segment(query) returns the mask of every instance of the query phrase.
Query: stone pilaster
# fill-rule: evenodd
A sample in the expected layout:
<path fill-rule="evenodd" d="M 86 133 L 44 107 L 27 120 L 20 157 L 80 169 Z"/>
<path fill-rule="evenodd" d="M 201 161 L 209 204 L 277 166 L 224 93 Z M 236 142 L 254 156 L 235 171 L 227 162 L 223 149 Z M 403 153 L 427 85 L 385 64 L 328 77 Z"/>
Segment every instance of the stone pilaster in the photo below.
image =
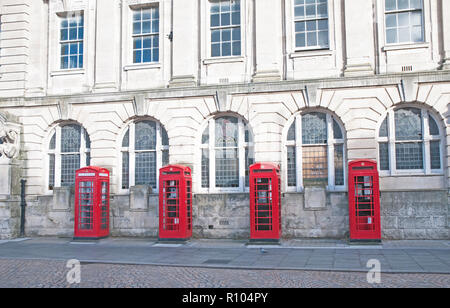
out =
<path fill-rule="evenodd" d="M 344 76 L 357 76 L 374 75 L 374 45 L 373 36 L 374 32 L 373 25 L 373 12 L 372 1 L 350 0 L 345 0 L 345 32 L 346 54 L 346 66 L 344 72 Z"/>

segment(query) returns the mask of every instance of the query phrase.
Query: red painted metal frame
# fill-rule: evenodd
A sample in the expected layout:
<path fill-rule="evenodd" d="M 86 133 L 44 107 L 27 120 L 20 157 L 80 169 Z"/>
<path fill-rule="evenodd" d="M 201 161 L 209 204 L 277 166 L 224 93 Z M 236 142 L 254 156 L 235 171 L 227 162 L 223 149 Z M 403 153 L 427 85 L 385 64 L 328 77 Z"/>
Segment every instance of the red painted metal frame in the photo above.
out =
<path fill-rule="evenodd" d="M 250 187 L 250 240 L 279 240 L 281 237 L 281 201 L 280 178 L 280 169 L 278 165 L 271 163 L 257 163 L 250 166 L 250 177 L 249 181 Z"/>
<path fill-rule="evenodd" d="M 97 239 L 109 236 L 110 191 L 110 174 L 108 170 L 100 167 L 91 166 L 80 169 L 76 171 L 75 191 L 75 207 L 74 238 L 78 238 Z"/>
<path fill-rule="evenodd" d="M 350 240 L 381 240 L 381 228 L 379 176 L 376 162 L 371 160 L 357 160 L 349 163 L 349 216 Z"/>
<path fill-rule="evenodd" d="M 159 238 L 170 240 L 186 240 L 192 237 L 192 179 L 191 170 L 189 167 L 178 165 L 169 165 L 160 169 L 159 184 Z"/>

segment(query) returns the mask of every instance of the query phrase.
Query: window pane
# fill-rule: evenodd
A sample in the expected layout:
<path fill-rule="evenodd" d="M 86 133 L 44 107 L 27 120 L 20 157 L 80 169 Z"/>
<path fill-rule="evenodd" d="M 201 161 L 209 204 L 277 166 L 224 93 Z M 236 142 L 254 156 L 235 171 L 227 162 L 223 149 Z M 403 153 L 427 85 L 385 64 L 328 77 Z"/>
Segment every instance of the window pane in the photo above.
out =
<path fill-rule="evenodd" d="M 54 150 L 56 147 L 56 133 L 54 133 L 51 139 L 49 144 L 49 148 L 50 150 Z"/>
<path fill-rule="evenodd" d="M 231 56 L 231 44 L 229 43 L 223 43 L 222 48 L 222 56 Z"/>
<path fill-rule="evenodd" d="M 341 144 L 337 144 L 339 145 L 335 145 L 334 152 L 335 183 L 336 186 L 340 186 L 344 185 L 344 158 L 343 145 Z"/>
<path fill-rule="evenodd" d="M 238 119 L 234 117 L 222 117 L 216 119 L 215 124 L 215 129 L 216 139 L 215 143 L 216 147 L 238 147 Z"/>
<path fill-rule="evenodd" d="M 335 119 L 333 119 L 333 131 L 334 139 L 343 139 L 343 136 L 342 131 L 339 125 Z"/>
<path fill-rule="evenodd" d="M 239 162 L 238 149 L 216 149 L 216 159 L 215 157 L 216 167 L 215 175 L 216 183 L 216 187 L 221 188 L 232 188 L 239 187 Z"/>
<path fill-rule="evenodd" d="M 396 43 L 398 42 L 397 33 L 397 29 L 388 29 L 386 32 L 386 43 L 391 44 Z"/>
<path fill-rule="evenodd" d="M 438 136 L 440 135 L 438 126 L 436 122 L 432 116 L 430 114 L 429 117 L 429 134 L 432 136 Z"/>
<path fill-rule="evenodd" d="M 169 140 L 168 135 L 166 130 L 161 126 L 160 128 L 161 132 L 161 138 L 163 147 L 164 146 L 168 146 L 169 144 Z"/>
<path fill-rule="evenodd" d="M 309 113 L 302 116 L 302 136 L 303 144 L 323 144 L 327 143 L 327 132 L 326 115 L 322 113 Z"/>
<path fill-rule="evenodd" d="M 128 189 L 129 187 L 129 153 L 127 152 L 123 152 L 122 155 L 122 189 Z"/>
<path fill-rule="evenodd" d="M 64 153 L 78 152 L 80 151 L 81 139 L 81 127 L 78 125 L 72 124 L 74 125 L 66 125 L 61 128 L 61 152 Z"/>
<path fill-rule="evenodd" d="M 290 141 L 295 141 L 295 136 L 296 122 L 294 121 L 292 125 L 290 127 L 288 131 L 287 140 Z"/>
<path fill-rule="evenodd" d="M 385 6 L 387 11 L 396 10 L 396 0 L 386 0 L 385 2 Z"/>
<path fill-rule="evenodd" d="M 379 146 L 379 154 L 380 160 L 379 164 L 380 166 L 380 170 L 388 170 L 390 169 L 389 154 L 389 144 L 387 143 L 380 143 Z"/>
<path fill-rule="evenodd" d="M 122 144 L 122 147 L 129 147 L 129 131 L 128 129 L 123 138 Z"/>
<path fill-rule="evenodd" d="M 233 56 L 237 56 L 241 55 L 241 43 L 239 42 L 233 42 L 232 47 L 233 48 L 232 53 Z"/>
<path fill-rule="evenodd" d="M 388 133 L 389 131 L 388 127 L 389 119 L 388 121 L 389 117 L 387 115 L 380 127 L 379 133 L 379 137 L 388 137 Z"/>
<path fill-rule="evenodd" d="M 136 153 L 135 160 L 135 185 L 149 185 L 154 188 L 156 187 L 156 152 L 140 152 Z"/>
<path fill-rule="evenodd" d="M 73 186 L 75 183 L 75 173 L 80 167 L 80 155 L 78 154 L 70 154 L 68 155 L 61 155 L 61 186 Z"/>
<path fill-rule="evenodd" d="M 303 146 L 303 182 L 304 186 L 326 186 L 328 183 L 328 167 L 327 150 L 327 146 Z"/>
<path fill-rule="evenodd" d="M 395 111 L 395 122 L 396 140 L 422 140 L 423 137 L 422 132 L 422 125 L 421 110 L 414 108 L 406 108 Z"/>
<path fill-rule="evenodd" d="M 291 146 L 287 147 L 287 172 L 288 180 L 287 178 L 288 186 L 290 187 L 294 187 L 297 185 L 296 178 L 296 149 L 294 146 Z"/>
<path fill-rule="evenodd" d="M 440 141 L 431 141 L 430 143 L 430 147 L 431 165 L 431 169 L 441 169 Z"/>
<path fill-rule="evenodd" d="M 423 169 L 423 145 L 420 141 L 419 143 L 396 143 L 396 166 L 398 170 L 408 170 Z"/>
<path fill-rule="evenodd" d="M 156 148 L 156 123 L 148 121 L 143 121 L 135 123 L 135 146 L 136 150 L 152 150 Z"/>
<path fill-rule="evenodd" d="M 249 187 L 249 175 L 250 169 L 249 171 L 250 166 L 254 164 L 255 163 L 253 147 L 248 147 L 246 148 L 245 149 L 245 187 Z"/>
<path fill-rule="evenodd" d="M 209 149 L 202 149 L 201 173 L 202 175 L 202 188 L 208 188 L 210 184 L 209 179 L 209 167 L 210 169 L 209 162 Z"/>
<path fill-rule="evenodd" d="M 55 183 L 55 156 L 54 154 L 50 154 L 49 157 L 49 185 L 48 189 L 51 190 L 53 190 Z"/>

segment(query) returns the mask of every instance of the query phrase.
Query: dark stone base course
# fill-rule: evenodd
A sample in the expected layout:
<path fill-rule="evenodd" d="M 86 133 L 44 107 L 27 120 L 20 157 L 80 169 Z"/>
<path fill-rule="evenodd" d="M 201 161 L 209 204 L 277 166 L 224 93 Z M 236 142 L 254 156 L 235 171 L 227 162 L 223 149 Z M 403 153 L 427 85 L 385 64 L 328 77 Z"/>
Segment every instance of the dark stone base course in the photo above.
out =
<path fill-rule="evenodd" d="M 381 196 L 381 226 L 383 239 L 450 239 L 449 197 L 447 191 L 410 191 L 406 192 L 382 191 Z M 305 205 L 304 193 L 283 193 L 281 210 L 283 239 L 299 238 L 326 238 L 343 239 L 348 238 L 349 223 L 348 218 L 348 196 L 346 192 L 326 192 L 326 203 L 321 207 L 312 208 Z M 193 238 L 240 239 L 250 239 L 249 193 L 224 193 L 222 194 L 195 194 L 193 201 Z M 158 196 L 150 193 L 147 204 L 135 204 L 130 207 L 130 195 L 116 195 L 111 197 L 110 235 L 116 237 L 158 237 Z M 53 196 L 40 196 L 27 199 L 26 236 L 52 236 L 73 237 L 74 206 L 72 201 L 68 205 L 54 203 L 61 199 Z M 6 231 L 6 225 L 16 226 L 17 212 L 11 217 L 0 217 L 0 228 L 11 236 L 16 237 L 16 227 Z M 1 237 L 8 238 L 8 234 L 1 233 Z M 6 215 L 8 211 L 3 210 L 0 214 Z M 67 200 L 74 200 L 72 195 L 70 198 L 61 198 Z"/>

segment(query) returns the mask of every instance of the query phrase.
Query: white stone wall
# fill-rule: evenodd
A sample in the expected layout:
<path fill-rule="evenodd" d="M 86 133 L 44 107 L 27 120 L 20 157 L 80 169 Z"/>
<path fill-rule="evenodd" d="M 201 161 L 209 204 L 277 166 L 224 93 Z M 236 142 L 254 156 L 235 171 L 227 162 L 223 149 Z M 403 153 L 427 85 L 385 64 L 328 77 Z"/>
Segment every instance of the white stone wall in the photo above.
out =
<path fill-rule="evenodd" d="M 125 203 L 116 203 L 113 226 L 115 234 L 134 234 L 155 235 L 145 228 L 154 228 L 155 208 L 135 211 L 126 202 L 130 197 L 120 188 L 120 142 L 127 126 L 133 119 L 146 118 L 158 121 L 168 131 L 171 163 L 187 164 L 193 168 L 194 193 L 198 193 L 201 176 L 199 147 L 202 130 L 210 117 L 225 114 L 239 116 L 247 122 L 253 134 L 256 161 L 269 161 L 281 164 L 283 189 L 286 178 L 285 137 L 295 115 L 306 110 L 322 110 L 336 116 L 344 126 L 347 162 L 356 159 L 378 159 L 377 131 L 387 111 L 400 106 L 416 106 L 425 108 L 437 116 L 444 133 L 443 172 L 436 174 L 383 175 L 380 182 L 382 191 L 450 191 L 450 31 L 442 31 L 448 28 L 448 3 L 424 0 L 425 43 L 399 46 L 385 46 L 383 1 L 355 0 L 329 1 L 330 50 L 296 50 L 294 45 L 292 0 L 241 0 L 242 56 L 211 59 L 209 48 L 209 7 L 207 1 L 185 0 L 50 0 L 46 1 L 16 0 L 1 0 L 0 11 L 2 23 L 0 65 L 0 113 L 6 111 L 17 117 L 22 129 L 23 176 L 27 181 L 26 191 L 32 208 L 27 224 L 39 235 L 69 234 L 73 215 L 70 204 L 66 206 L 54 205 L 61 199 L 48 189 L 48 146 L 53 128 L 60 123 L 77 122 L 85 128 L 91 138 L 91 163 L 111 170 L 111 192 Z M 160 63 L 137 65 L 132 63 L 131 8 L 157 4 L 160 10 Z M 59 69 L 59 14 L 81 10 L 85 15 L 84 64 L 82 69 L 63 71 Z M 331 233 L 299 231 L 290 235 L 342 235 L 342 229 L 332 229 Z M 205 229 L 202 234 L 216 234 Z M 407 65 L 413 71 L 403 72 Z M 326 219 L 328 211 L 320 213 Z M 241 229 L 235 234 L 246 234 Z M 173 33 L 173 42 L 167 37 Z M 202 207 L 199 215 L 206 210 Z"/>

